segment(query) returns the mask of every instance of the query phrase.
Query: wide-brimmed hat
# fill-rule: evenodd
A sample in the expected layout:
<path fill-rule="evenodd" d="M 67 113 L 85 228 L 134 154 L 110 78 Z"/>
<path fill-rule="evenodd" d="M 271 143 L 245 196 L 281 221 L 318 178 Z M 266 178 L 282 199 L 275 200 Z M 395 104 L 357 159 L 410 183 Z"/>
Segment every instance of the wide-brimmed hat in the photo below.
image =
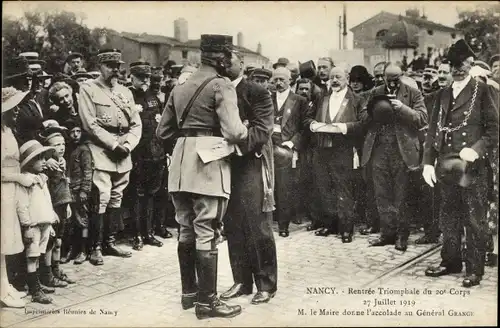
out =
<path fill-rule="evenodd" d="M 446 155 L 439 159 L 436 168 L 436 178 L 441 182 L 446 184 L 457 185 L 463 187 L 467 187 L 471 184 L 472 180 L 471 169 L 471 164 L 461 158 L 458 154 L 453 153 Z"/>
<path fill-rule="evenodd" d="M 36 140 L 30 140 L 25 143 L 21 146 L 19 150 L 20 154 L 20 159 L 21 165 L 20 163 L 21 170 L 35 158 L 39 155 L 45 153 L 53 153 L 55 149 L 52 147 L 43 146 L 41 143 Z"/>
<path fill-rule="evenodd" d="M 374 84 L 373 78 L 365 67 L 361 65 L 357 65 L 352 67 L 349 74 L 349 78 L 350 82 L 360 82 L 363 84 L 364 90 L 369 90 L 373 88 Z"/>
<path fill-rule="evenodd" d="M 273 64 L 273 69 L 276 69 L 276 67 L 281 66 L 287 67 L 286 66 L 291 62 L 286 58 L 283 57 L 279 58 L 277 62 Z"/>
<path fill-rule="evenodd" d="M 102 74 L 98 71 L 91 71 L 87 73 L 94 79 L 97 78 Z"/>
<path fill-rule="evenodd" d="M 25 97 L 29 92 L 30 91 L 23 92 L 14 88 L 15 87 L 5 87 L 7 88 L 2 88 L 2 106 L 1 104 L 2 113 L 6 112 L 16 107 Z"/>
<path fill-rule="evenodd" d="M 299 65 L 299 73 L 302 78 L 304 78 L 313 79 L 317 74 L 316 66 L 314 62 L 315 61 L 310 60 L 302 64 L 301 62 Z"/>
<path fill-rule="evenodd" d="M 79 78 L 82 78 L 93 79 L 93 76 L 87 72 L 84 68 L 80 68 L 77 72 L 72 75 L 71 78 L 75 80 Z"/>
<path fill-rule="evenodd" d="M 97 55 L 98 61 L 100 63 L 115 63 L 124 64 L 124 63 L 121 59 L 122 55 L 120 50 L 116 49 L 112 48 L 114 49 L 100 49 Z"/>
<path fill-rule="evenodd" d="M 280 145 L 274 145 L 273 149 L 274 157 L 274 162 L 275 168 L 284 168 L 288 166 L 292 163 L 293 155 L 293 151 L 288 148 L 279 146 Z"/>
<path fill-rule="evenodd" d="M 373 121 L 384 124 L 393 122 L 394 116 L 394 110 L 390 101 L 390 98 L 386 95 L 376 95 L 370 99 L 367 105 L 367 113 L 372 117 Z"/>
<path fill-rule="evenodd" d="M 15 78 L 27 76 L 31 76 L 32 72 L 29 66 L 29 62 L 25 57 L 19 56 L 9 59 L 4 67 L 5 69 L 4 74 L 5 78 L 3 79 L 7 80 Z"/>
<path fill-rule="evenodd" d="M 18 55 L 21 56 L 25 58 L 29 61 L 34 61 L 39 59 L 39 54 L 38 52 L 31 51 L 27 52 L 23 52 Z"/>

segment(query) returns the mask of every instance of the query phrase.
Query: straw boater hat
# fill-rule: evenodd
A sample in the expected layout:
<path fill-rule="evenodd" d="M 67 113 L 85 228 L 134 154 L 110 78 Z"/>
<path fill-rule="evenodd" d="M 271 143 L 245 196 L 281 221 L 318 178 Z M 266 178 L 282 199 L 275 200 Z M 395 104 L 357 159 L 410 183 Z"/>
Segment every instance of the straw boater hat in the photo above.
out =
<path fill-rule="evenodd" d="M 30 140 L 25 143 L 21 146 L 19 150 L 20 154 L 20 159 L 21 165 L 20 163 L 21 170 L 35 158 L 39 155 L 45 153 L 52 153 L 55 149 L 52 147 L 48 147 L 44 146 L 39 142 L 35 140 Z"/>
<path fill-rule="evenodd" d="M 66 127 L 62 126 L 55 120 L 47 120 L 43 122 L 43 130 L 39 135 L 40 139 L 44 142 L 46 142 L 50 139 L 58 135 L 63 136 L 63 132 L 64 133 L 68 130 Z"/>
<path fill-rule="evenodd" d="M 87 72 L 84 68 L 80 68 L 76 73 L 71 76 L 71 78 L 75 80 L 79 78 L 82 78 L 93 79 L 93 76 Z"/>
<path fill-rule="evenodd" d="M 6 88 L 2 88 L 2 103 L 1 110 L 2 108 L 2 113 L 6 112 L 16 107 L 24 98 L 29 92 L 30 91 L 23 92 L 16 89 L 12 87 L 8 87 Z"/>

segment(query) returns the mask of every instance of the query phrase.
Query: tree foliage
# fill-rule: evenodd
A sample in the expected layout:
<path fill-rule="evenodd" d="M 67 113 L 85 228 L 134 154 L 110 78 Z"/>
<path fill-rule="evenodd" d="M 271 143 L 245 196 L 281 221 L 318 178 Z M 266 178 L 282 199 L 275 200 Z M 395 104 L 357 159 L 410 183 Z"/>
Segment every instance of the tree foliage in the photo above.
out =
<path fill-rule="evenodd" d="M 465 39 L 469 44 L 480 60 L 487 61 L 495 54 L 500 52 L 499 44 L 500 32 L 499 34 L 500 6 L 498 3 L 488 5 L 482 4 L 472 10 L 463 11 L 459 13 L 459 17 L 460 21 L 454 26 L 463 32 Z"/>

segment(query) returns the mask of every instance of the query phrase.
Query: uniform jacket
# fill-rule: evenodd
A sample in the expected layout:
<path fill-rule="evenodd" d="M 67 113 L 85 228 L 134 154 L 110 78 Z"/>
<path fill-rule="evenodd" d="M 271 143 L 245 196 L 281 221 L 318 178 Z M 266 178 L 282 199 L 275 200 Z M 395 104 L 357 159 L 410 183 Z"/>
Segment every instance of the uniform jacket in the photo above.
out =
<path fill-rule="evenodd" d="M 221 141 L 220 137 L 209 136 L 203 137 L 189 137 L 179 136 L 173 151 L 168 180 L 168 192 L 188 192 L 204 195 L 229 198 L 231 187 L 230 162 L 226 159 L 217 160 L 204 164 L 198 155 L 197 150 L 209 148 Z M 221 136 L 231 143 L 239 143 L 247 138 L 247 130 L 240 119 L 235 88 L 227 78 L 219 76 L 207 84 L 194 102 L 190 112 L 183 124 L 183 129 L 220 131 Z M 156 133 L 160 140 L 174 139 L 180 135 L 178 124 L 184 110 L 197 89 L 206 79 L 218 75 L 213 67 L 203 66 L 184 83 L 177 85 L 172 91 L 169 97 Z"/>
<path fill-rule="evenodd" d="M 394 126 L 400 152 L 404 161 L 410 170 L 414 170 L 418 168 L 420 163 L 419 157 L 420 147 L 418 136 L 419 130 L 427 125 L 428 117 L 423 97 L 420 91 L 410 87 L 403 83 L 401 83 L 396 96 L 403 103 L 403 107 L 397 112 Z M 374 122 L 369 119 L 367 131 L 363 147 L 362 166 L 365 166 L 369 162 L 378 131 L 381 126 L 379 123 Z M 373 89 L 367 99 L 367 104 L 372 96 L 385 94 L 385 84 Z"/>
<path fill-rule="evenodd" d="M 476 81 L 472 78 L 470 81 L 453 102 L 451 100 L 453 95 L 451 86 L 440 90 L 432 107 L 429 128 L 424 147 L 423 164 L 434 165 L 439 154 L 458 153 L 465 147 L 474 149 L 481 159 L 491 155 L 494 150 L 498 147 L 498 109 L 491 90 L 485 83 Z M 441 119 L 441 126 L 453 128 L 459 126 L 464 120 L 468 114 L 470 109 L 471 112 L 466 125 L 454 132 L 449 132 L 445 141 L 445 133 L 440 131 L 437 124 L 439 119 Z M 473 96 L 475 92 L 477 86 L 477 92 L 473 106 L 471 107 Z"/>
<path fill-rule="evenodd" d="M 281 129 L 280 137 L 276 137 L 276 131 L 273 136 L 273 142 L 279 145 L 283 142 L 288 141 L 293 141 L 294 147 L 298 149 L 302 147 L 302 122 L 308 107 L 307 99 L 292 92 L 291 91 L 281 108 L 277 108 L 277 102 L 276 93 L 272 93 L 271 97 L 274 105 L 274 113 L 275 121 L 278 116 L 282 116 L 281 120 L 279 125 Z"/>
<path fill-rule="evenodd" d="M 165 151 L 161 142 L 156 136 L 156 129 L 158 125 L 157 117 L 159 118 L 162 112 L 162 108 L 159 99 L 148 90 L 146 91 L 136 89 L 132 87 L 130 89 L 134 97 L 135 103 L 142 106 L 143 109 L 140 115 L 142 122 L 142 136 L 132 155 L 134 162 L 140 161 L 163 160 L 165 157 Z"/>
<path fill-rule="evenodd" d="M 79 112 L 83 127 L 87 132 L 91 142 L 89 146 L 91 150 L 94 161 L 95 168 L 103 171 L 123 173 L 132 170 L 132 161 L 130 156 L 122 160 L 116 161 L 112 160 L 108 155 L 117 142 L 128 147 L 132 150 L 138 145 L 142 132 L 142 125 L 140 116 L 131 93 L 127 88 L 118 84 L 112 90 L 105 86 L 97 83 L 100 79 L 95 80 L 88 80 L 80 86 L 79 107 Z M 111 92 L 130 117 L 130 124 L 123 112 L 110 97 Z M 119 132 L 119 128 L 130 130 L 127 132 Z"/>
<path fill-rule="evenodd" d="M 361 151 L 363 136 L 365 127 L 368 121 L 368 117 L 365 106 L 365 99 L 356 94 L 350 89 L 348 89 L 340 108 L 335 118 L 332 119 L 333 123 L 345 123 L 347 127 L 347 135 L 312 132 L 312 147 L 322 148 L 327 147 L 332 147 L 337 149 L 341 152 L 346 152 L 349 156 L 350 164 L 352 164 L 353 148 Z M 305 115 L 304 124 L 304 130 L 310 130 L 310 124 L 315 121 L 318 122 L 325 122 L 329 106 L 330 96 L 329 92 L 324 91 L 316 106 L 309 109 Z"/>
<path fill-rule="evenodd" d="M 19 106 L 19 112 L 17 117 L 16 126 L 16 138 L 18 142 L 19 146 L 30 140 L 36 139 L 39 133 L 43 128 L 43 124 L 44 118 L 38 106 L 31 93 L 29 93 L 22 101 Z"/>
<path fill-rule="evenodd" d="M 87 141 L 78 145 L 76 149 L 71 153 L 69 162 L 68 169 L 70 180 L 70 188 L 73 195 L 74 196 L 78 195 L 79 192 L 82 191 L 90 195 L 91 190 L 92 186 L 93 168 L 93 161 L 91 152 L 89 146 L 89 142 Z"/>

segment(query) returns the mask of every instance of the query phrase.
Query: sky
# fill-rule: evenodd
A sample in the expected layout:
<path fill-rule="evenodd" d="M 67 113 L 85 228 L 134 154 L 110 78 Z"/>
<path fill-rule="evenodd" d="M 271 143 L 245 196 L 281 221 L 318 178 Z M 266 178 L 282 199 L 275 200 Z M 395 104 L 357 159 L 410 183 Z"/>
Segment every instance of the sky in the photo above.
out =
<path fill-rule="evenodd" d="M 188 38 L 197 40 L 201 34 L 228 34 L 234 36 L 234 44 L 238 31 L 243 33 L 245 47 L 255 51 L 259 42 L 262 44 L 262 53 L 274 62 L 279 57 L 286 57 L 292 61 L 305 61 L 328 55 L 330 49 L 338 49 L 339 40 L 338 20 L 342 12 L 342 2 L 305 1 L 301 2 L 276 1 L 260 2 L 180 2 L 112 1 L 65 1 L 57 2 L 3 1 L 3 16 L 8 15 L 21 18 L 25 10 L 55 11 L 60 10 L 72 11 L 81 15 L 84 24 L 90 28 L 99 27 L 107 27 L 119 31 L 156 34 L 174 37 L 173 20 L 182 17 L 188 21 Z M 429 20 L 446 25 L 451 26 L 458 22 L 458 10 L 471 8 L 482 3 L 476 2 L 400 1 L 366 2 L 346 2 L 347 18 L 347 30 L 377 14 L 381 11 L 385 11 L 397 14 L 404 14 L 405 10 L 411 8 L 424 9 Z M 352 49 L 352 33 L 348 31 L 347 49 Z"/>

